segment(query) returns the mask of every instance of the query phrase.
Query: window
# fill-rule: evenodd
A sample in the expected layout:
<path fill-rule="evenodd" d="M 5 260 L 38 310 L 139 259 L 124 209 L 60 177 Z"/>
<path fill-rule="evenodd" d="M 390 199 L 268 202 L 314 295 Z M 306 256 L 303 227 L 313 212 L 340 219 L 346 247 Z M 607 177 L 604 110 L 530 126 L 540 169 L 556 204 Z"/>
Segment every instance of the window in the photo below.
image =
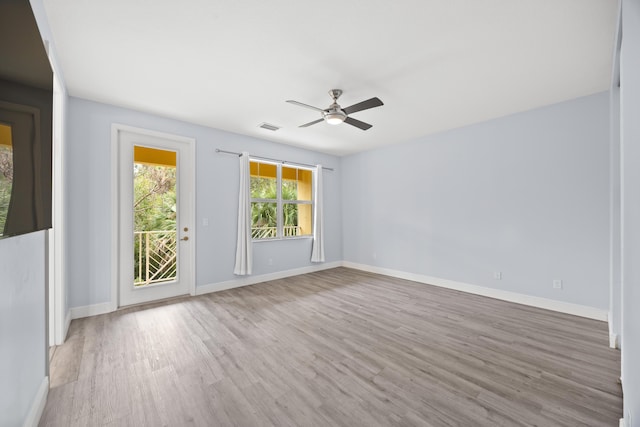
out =
<path fill-rule="evenodd" d="M 13 177 L 13 161 L 12 138 L 12 128 L 8 125 L 0 123 L 0 236 L 4 235 L 5 224 L 9 207 L 11 196 Z"/>
<path fill-rule="evenodd" d="M 140 287 L 178 279 L 177 229 L 176 225 L 177 213 L 177 151 L 134 145 L 133 168 L 134 258 L 134 287 Z"/>
<path fill-rule="evenodd" d="M 312 169 L 305 168 L 261 161 L 250 161 L 250 190 L 251 194 L 252 236 L 253 240 L 308 236 L 312 236 L 312 214 L 313 210 L 312 193 Z"/>

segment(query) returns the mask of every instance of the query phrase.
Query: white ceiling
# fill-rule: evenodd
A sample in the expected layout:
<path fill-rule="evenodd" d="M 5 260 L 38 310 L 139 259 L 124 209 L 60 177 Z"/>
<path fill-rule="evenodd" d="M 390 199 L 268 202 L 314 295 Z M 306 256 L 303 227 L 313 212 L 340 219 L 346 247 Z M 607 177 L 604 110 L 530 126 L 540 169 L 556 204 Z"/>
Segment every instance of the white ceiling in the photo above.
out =
<path fill-rule="evenodd" d="M 112 0 L 106 1 L 44 0 L 70 95 L 130 108 L 247 135 L 337 155 L 353 153 L 602 91 L 610 86 L 617 0 L 350 0 L 303 1 L 299 0 Z M 326 109 L 331 101 L 326 91 L 335 87 L 345 91 L 339 103 L 345 107 L 377 95 L 386 105 L 352 115 L 374 126 L 367 132 L 345 124 L 334 126 L 322 123 L 303 129 L 296 126 L 320 118 L 317 112 L 285 103 L 288 98 Z M 263 121 L 283 127 L 275 132 L 257 128 Z"/>

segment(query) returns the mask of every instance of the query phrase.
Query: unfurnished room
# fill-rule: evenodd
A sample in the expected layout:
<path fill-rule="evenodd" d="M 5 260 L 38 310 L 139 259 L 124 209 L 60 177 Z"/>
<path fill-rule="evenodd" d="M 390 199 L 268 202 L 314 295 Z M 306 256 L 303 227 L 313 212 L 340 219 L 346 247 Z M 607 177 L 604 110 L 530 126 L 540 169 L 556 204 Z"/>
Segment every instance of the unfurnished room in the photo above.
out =
<path fill-rule="evenodd" d="M 592 426 L 640 427 L 640 11 L 640 0 L 323 1 L 154 1 L 2 0 L 0 10 L 0 427 L 65 426 Z"/>

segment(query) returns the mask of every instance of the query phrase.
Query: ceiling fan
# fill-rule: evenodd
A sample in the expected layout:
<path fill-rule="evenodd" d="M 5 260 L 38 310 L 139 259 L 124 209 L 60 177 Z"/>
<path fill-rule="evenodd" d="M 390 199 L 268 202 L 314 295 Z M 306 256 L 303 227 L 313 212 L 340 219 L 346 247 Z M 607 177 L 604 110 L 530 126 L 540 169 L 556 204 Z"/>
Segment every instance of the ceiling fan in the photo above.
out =
<path fill-rule="evenodd" d="M 287 100 L 286 102 L 303 107 L 315 110 L 322 114 L 322 118 L 312 121 L 298 127 L 307 127 L 326 120 L 327 124 L 336 125 L 343 122 L 359 128 L 363 130 L 368 130 L 372 125 L 355 119 L 349 116 L 350 114 L 372 108 L 384 105 L 382 101 L 376 97 L 366 100 L 348 107 L 344 108 L 337 104 L 338 98 L 342 95 L 343 91 L 339 89 L 333 89 L 328 92 L 334 102 L 326 109 L 317 108 L 294 100 Z"/>

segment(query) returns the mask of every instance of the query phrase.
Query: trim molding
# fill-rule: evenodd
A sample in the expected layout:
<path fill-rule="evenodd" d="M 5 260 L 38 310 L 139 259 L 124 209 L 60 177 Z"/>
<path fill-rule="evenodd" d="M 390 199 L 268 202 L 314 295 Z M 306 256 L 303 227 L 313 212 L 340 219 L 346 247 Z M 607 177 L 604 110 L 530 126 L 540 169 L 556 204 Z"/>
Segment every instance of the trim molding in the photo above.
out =
<path fill-rule="evenodd" d="M 255 284 L 279 279 L 313 272 L 341 267 L 344 264 L 340 261 L 292 269 L 273 273 L 254 276 L 250 276 L 232 280 L 204 285 L 196 287 L 195 295 L 200 295 Z M 117 310 L 110 301 L 108 302 L 70 308 L 68 320 L 94 316 L 113 312 Z"/>
<path fill-rule="evenodd" d="M 111 302 L 104 302 L 106 303 L 101 303 L 78 307 L 74 307 L 70 309 L 70 319 L 75 319 L 93 316 L 109 313 L 115 311 Z"/>
<path fill-rule="evenodd" d="M 111 258 L 110 262 L 111 284 L 111 300 L 110 305 L 111 311 L 115 311 L 118 306 L 118 294 L 119 266 L 119 173 L 118 169 L 119 157 L 119 133 L 122 125 L 111 124 L 110 169 L 110 182 L 111 186 L 110 191 L 111 236 L 110 249 L 110 254 Z"/>
<path fill-rule="evenodd" d="M 304 267 L 253 276 L 246 276 L 241 278 L 220 282 L 199 286 L 196 289 L 196 295 L 201 295 L 214 292 L 236 288 L 260 283 L 284 278 L 304 274 L 335 268 L 343 266 L 343 261 L 337 261 L 335 262 L 330 262 Z"/>
<path fill-rule="evenodd" d="M 189 224 L 189 247 L 190 263 L 189 267 L 190 273 L 189 293 L 192 297 L 196 295 L 197 280 L 196 260 L 197 256 L 196 250 L 197 246 L 197 230 L 198 226 L 196 216 L 196 212 L 197 208 L 196 203 L 197 190 L 196 173 L 197 164 L 196 151 L 196 146 L 197 142 L 195 138 L 181 137 L 182 141 L 187 143 L 190 159 L 190 171 L 187 172 L 191 193 L 186 201 L 190 208 L 190 214 L 188 218 Z"/>
<path fill-rule="evenodd" d="M 611 333 L 609 336 L 609 344 L 610 348 L 616 349 L 620 349 L 619 341 L 619 337 L 617 334 Z"/>
<path fill-rule="evenodd" d="M 37 427 L 46 405 L 48 395 L 49 385 L 49 377 L 44 377 L 44 378 L 36 394 L 29 410 L 23 424 L 23 427 Z"/>
<path fill-rule="evenodd" d="M 616 349 L 620 349 L 620 345 L 619 336 L 617 333 L 615 333 L 613 329 L 612 312 L 609 312 L 608 315 L 607 322 L 608 320 L 609 340 L 609 347 L 612 348 Z"/>
<path fill-rule="evenodd" d="M 111 162 L 110 166 L 111 178 L 111 224 L 112 238 L 110 243 L 111 263 L 111 311 L 117 310 L 122 303 L 119 286 L 121 272 L 120 263 L 120 245 L 121 239 L 120 208 L 120 164 L 121 146 L 120 135 L 124 132 L 143 136 L 163 139 L 186 144 L 191 163 L 189 172 L 187 170 L 189 184 L 192 188 L 192 193 L 186 201 L 191 211 L 187 221 L 188 226 L 191 230 L 189 239 L 187 243 L 191 257 L 188 267 L 190 271 L 190 282 L 188 288 L 190 295 L 196 295 L 196 204 L 195 200 L 196 184 L 196 138 L 184 136 L 117 123 L 111 123 Z"/>
<path fill-rule="evenodd" d="M 340 267 L 344 267 L 398 278 L 469 293 L 501 300 L 602 321 L 608 321 L 608 311 L 597 308 L 533 296 L 434 277 L 346 261 L 335 261 L 325 263 L 260 275 L 248 276 L 221 282 L 208 284 L 196 287 L 194 295 L 201 295 L 270 281 Z M 70 315 L 65 323 L 68 330 L 70 320 L 98 315 L 112 312 L 116 309 L 111 302 L 95 304 L 70 308 Z M 615 339 L 615 345 L 618 346 L 618 336 L 614 334 L 610 338 L 610 345 Z"/>
<path fill-rule="evenodd" d="M 52 167 L 53 187 L 52 202 L 53 214 L 52 223 L 53 227 L 50 231 L 51 249 L 49 256 L 51 266 L 49 292 L 49 298 L 52 302 L 52 311 L 50 315 L 51 323 L 49 327 L 53 332 L 53 339 L 49 345 L 58 345 L 63 344 L 66 336 L 65 317 L 64 304 L 67 292 L 66 267 L 66 211 L 65 207 L 66 199 L 66 191 L 65 178 L 66 174 L 64 154 L 66 145 L 66 128 L 65 123 L 66 115 L 63 83 L 61 83 L 59 75 L 54 72 L 53 81 L 52 130 Z M 48 55 L 51 63 L 54 63 L 51 50 Z"/>
<path fill-rule="evenodd" d="M 72 314 L 71 309 L 69 309 L 66 314 L 64 323 L 62 340 L 61 344 L 63 344 L 66 339 L 70 325 L 72 318 Z"/>
<path fill-rule="evenodd" d="M 591 307 L 533 296 L 460 282 L 418 274 L 368 265 L 344 261 L 342 266 L 363 271 L 380 274 L 436 286 L 465 292 L 511 302 L 588 318 L 603 321 L 608 321 L 608 311 Z"/>

